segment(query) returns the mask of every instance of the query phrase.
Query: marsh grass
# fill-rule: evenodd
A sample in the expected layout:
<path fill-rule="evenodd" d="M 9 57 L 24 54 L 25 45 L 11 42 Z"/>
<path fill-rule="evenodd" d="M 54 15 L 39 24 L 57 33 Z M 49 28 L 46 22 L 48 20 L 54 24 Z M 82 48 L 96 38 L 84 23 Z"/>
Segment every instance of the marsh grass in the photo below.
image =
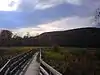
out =
<path fill-rule="evenodd" d="M 100 75 L 100 49 L 98 48 L 81 48 L 67 47 L 69 48 L 65 47 L 67 48 L 60 48 L 59 53 L 58 51 L 56 52 L 53 50 L 47 50 L 43 51 L 42 55 L 43 55 L 42 57 L 44 61 L 50 65 L 58 71 L 62 73 L 64 75 L 94 75 L 92 74 L 96 75 Z"/>

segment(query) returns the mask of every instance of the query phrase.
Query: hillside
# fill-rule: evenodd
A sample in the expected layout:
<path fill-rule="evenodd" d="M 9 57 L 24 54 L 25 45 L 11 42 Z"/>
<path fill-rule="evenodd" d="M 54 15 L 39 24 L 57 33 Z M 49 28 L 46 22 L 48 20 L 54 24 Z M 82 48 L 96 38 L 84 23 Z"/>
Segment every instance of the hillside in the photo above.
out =
<path fill-rule="evenodd" d="M 59 45 L 62 46 L 68 46 L 83 47 L 100 47 L 100 28 L 89 27 L 87 28 L 81 28 L 64 31 L 62 31 L 48 32 L 44 33 L 34 38 L 37 38 L 40 45 L 45 46 Z"/>

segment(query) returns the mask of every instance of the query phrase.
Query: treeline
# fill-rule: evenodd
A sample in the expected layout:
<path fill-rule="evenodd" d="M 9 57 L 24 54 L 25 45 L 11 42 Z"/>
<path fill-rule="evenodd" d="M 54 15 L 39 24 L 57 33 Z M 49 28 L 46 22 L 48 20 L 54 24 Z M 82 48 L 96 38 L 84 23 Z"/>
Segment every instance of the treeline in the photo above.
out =
<path fill-rule="evenodd" d="M 61 46 L 80 47 L 86 47 L 84 48 L 89 47 L 98 48 L 96 47 L 100 48 L 100 28 L 90 27 L 87 28 L 81 28 L 75 29 L 64 31 L 47 32 L 44 33 L 34 37 L 34 36 L 25 35 L 24 37 L 21 37 L 17 35 L 14 35 L 11 31 L 7 30 L 2 30 L 0 34 L 0 46 L 52 46 L 56 45 Z"/>
<path fill-rule="evenodd" d="M 34 37 L 27 35 L 26 35 L 23 37 L 16 35 L 14 35 L 11 31 L 7 30 L 1 30 L 0 35 L 0 46 L 29 46 L 38 45 L 38 40 Z"/>

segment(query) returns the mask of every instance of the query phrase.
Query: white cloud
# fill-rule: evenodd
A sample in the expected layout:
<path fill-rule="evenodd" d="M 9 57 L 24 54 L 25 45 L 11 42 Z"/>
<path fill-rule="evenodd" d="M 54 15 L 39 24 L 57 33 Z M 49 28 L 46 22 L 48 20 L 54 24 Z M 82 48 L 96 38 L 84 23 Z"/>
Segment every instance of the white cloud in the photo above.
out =
<path fill-rule="evenodd" d="M 68 3 L 78 5 L 80 5 L 82 0 L 38 0 L 34 8 L 37 9 L 44 9 L 52 7 L 63 3 Z"/>
<path fill-rule="evenodd" d="M 44 9 L 49 8 L 55 5 L 52 5 L 54 4 L 49 5 L 37 4 L 35 7 L 35 9 Z"/>
<path fill-rule="evenodd" d="M 41 10 L 49 8 L 56 6 L 60 4 L 66 3 L 67 5 L 67 3 L 75 5 L 79 5 L 77 6 L 82 5 L 84 7 L 91 8 L 89 9 L 93 10 L 99 6 L 100 6 L 100 0 L 33 0 L 35 1 L 31 0 L 21 0 L 20 4 L 18 9 L 21 10 L 19 9 L 24 10 L 30 10 L 28 9 L 32 10 L 36 9 Z M 4 0 L 4 1 L 5 1 L 6 0 Z"/>
<path fill-rule="evenodd" d="M 34 27 L 22 28 L 11 30 L 14 32 L 12 33 L 17 33 L 18 35 L 23 36 L 28 32 L 30 33 L 30 35 L 36 36 L 34 35 L 40 34 L 44 32 L 54 31 L 65 30 L 76 28 L 87 27 L 93 26 L 92 25 L 90 22 L 92 17 L 86 17 L 82 18 L 77 16 L 74 17 L 71 17 L 58 20 L 50 23 L 46 24 L 37 25 L 36 27 L 32 26 Z"/>
<path fill-rule="evenodd" d="M 0 0 L 0 11 L 13 11 L 17 10 L 18 6 L 20 2 L 19 0 Z"/>
<path fill-rule="evenodd" d="M 66 0 L 68 3 L 77 5 L 81 5 L 82 0 Z"/>
<path fill-rule="evenodd" d="M 67 3 L 77 5 L 81 5 L 82 0 L 33 0 L 35 1 L 31 0 L 21 0 L 21 2 L 19 6 L 18 10 L 28 10 L 32 9 L 30 10 L 38 9 L 36 10 L 41 10 L 49 8 L 56 6 L 60 4 L 66 3 L 67 5 Z"/>

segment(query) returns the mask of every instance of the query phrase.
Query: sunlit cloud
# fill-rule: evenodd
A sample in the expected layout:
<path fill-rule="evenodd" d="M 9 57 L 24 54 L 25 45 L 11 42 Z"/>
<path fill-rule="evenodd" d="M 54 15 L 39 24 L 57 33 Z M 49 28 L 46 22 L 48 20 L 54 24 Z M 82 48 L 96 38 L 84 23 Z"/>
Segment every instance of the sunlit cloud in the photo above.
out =
<path fill-rule="evenodd" d="M 45 33 L 43 32 L 55 31 L 59 31 L 72 29 L 76 28 L 87 27 L 94 26 L 90 24 L 92 23 L 89 21 L 93 18 L 91 17 L 85 17 L 83 18 L 76 16 L 72 17 L 70 17 L 61 19 L 56 21 L 45 24 L 41 24 L 36 26 L 25 28 L 12 29 L 13 33 L 15 34 L 16 32 L 19 36 L 23 36 L 27 34 L 28 31 L 30 34 L 30 35 L 35 36 L 38 34 Z"/>
<path fill-rule="evenodd" d="M 19 0 L 0 0 L 0 11 L 13 11 L 17 10 L 19 4 Z"/>

